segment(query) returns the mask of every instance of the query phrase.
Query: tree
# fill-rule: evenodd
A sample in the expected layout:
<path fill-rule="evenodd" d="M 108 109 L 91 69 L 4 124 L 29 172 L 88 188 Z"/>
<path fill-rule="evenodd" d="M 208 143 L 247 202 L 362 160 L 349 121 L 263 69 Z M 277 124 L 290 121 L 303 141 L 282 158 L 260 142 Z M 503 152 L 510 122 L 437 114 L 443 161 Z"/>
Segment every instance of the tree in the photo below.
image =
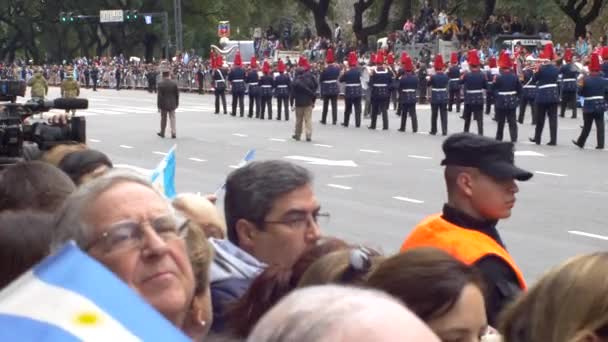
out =
<path fill-rule="evenodd" d="M 588 0 L 554 0 L 559 7 L 567 16 L 571 18 L 575 25 L 574 36 L 575 39 L 580 36 L 585 36 L 587 31 L 586 26 L 592 23 L 599 15 L 601 10 L 605 4 L 606 0 L 591 0 L 590 4 Z"/>
<path fill-rule="evenodd" d="M 332 31 L 328 24 L 326 20 L 331 0 L 297 0 L 302 4 L 313 12 L 313 16 L 314 18 L 317 35 L 322 37 L 331 38 L 332 36 Z"/>
<path fill-rule="evenodd" d="M 483 22 L 486 22 L 489 18 L 491 16 L 495 13 L 494 12 L 496 5 L 496 0 L 485 0 L 484 3 L 484 13 Z"/>
<path fill-rule="evenodd" d="M 393 1 L 394 0 L 383 0 L 381 11 L 377 23 L 363 28 L 363 18 L 365 11 L 369 9 L 374 4 L 375 0 L 358 0 L 354 5 L 355 12 L 354 16 L 353 31 L 358 40 L 366 44 L 370 35 L 378 34 L 386 29 L 389 19 L 389 14 Z"/>

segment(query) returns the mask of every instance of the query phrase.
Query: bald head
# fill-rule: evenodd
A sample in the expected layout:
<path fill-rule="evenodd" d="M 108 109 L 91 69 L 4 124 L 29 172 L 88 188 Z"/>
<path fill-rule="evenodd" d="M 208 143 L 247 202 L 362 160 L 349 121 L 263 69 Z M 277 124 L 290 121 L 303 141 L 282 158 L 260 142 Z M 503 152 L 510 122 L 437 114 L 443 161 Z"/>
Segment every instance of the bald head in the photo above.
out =
<path fill-rule="evenodd" d="M 393 342 L 404 341 L 439 342 L 439 340 L 425 324 L 406 308 L 393 298 L 381 292 L 333 285 L 309 287 L 295 291 L 281 301 L 260 320 L 247 341 L 252 342 L 277 342 L 281 341 L 302 342 L 342 342 L 360 340 Z"/>

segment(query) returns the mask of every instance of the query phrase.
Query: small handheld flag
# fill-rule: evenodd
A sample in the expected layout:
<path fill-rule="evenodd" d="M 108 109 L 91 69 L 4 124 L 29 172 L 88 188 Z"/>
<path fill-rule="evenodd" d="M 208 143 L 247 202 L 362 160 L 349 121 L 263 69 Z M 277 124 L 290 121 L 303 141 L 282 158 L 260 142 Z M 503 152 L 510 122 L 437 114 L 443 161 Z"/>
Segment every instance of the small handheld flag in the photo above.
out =
<path fill-rule="evenodd" d="M 151 183 L 169 199 L 173 199 L 176 195 L 175 184 L 175 180 L 176 158 L 175 151 L 176 147 L 175 144 L 159 164 L 153 171 L 150 179 Z"/>
<path fill-rule="evenodd" d="M 250 149 L 244 157 L 239 163 L 236 167 L 237 169 L 242 167 L 244 166 L 255 158 L 255 149 Z M 214 193 L 215 196 L 218 196 L 221 191 L 225 189 L 226 183 L 224 182 Z"/>

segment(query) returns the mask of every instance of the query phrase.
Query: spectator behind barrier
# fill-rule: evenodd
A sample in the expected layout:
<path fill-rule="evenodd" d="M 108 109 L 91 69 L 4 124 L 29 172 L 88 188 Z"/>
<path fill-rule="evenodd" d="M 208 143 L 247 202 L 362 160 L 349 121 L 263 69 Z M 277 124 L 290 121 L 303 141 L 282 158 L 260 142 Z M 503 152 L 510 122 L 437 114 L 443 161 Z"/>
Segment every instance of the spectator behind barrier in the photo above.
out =
<path fill-rule="evenodd" d="M 65 172 L 73 181 L 77 185 L 81 185 L 98 177 L 104 174 L 113 167 L 113 165 L 109 158 L 104 153 L 91 149 L 86 149 L 69 153 L 62 158 L 59 164 L 59 168 Z"/>
<path fill-rule="evenodd" d="M 381 263 L 369 276 L 366 285 L 385 292 L 397 298 L 421 319 L 426 322 L 442 341 L 480 341 L 481 336 L 486 333 L 487 325 L 481 277 L 475 269 L 464 264 L 440 249 L 423 247 L 409 250 L 401 254 L 397 254 Z"/>
<path fill-rule="evenodd" d="M 406 308 L 394 299 L 379 291 L 351 288 L 332 285 L 314 286 L 295 291 L 282 300 L 260 320 L 246 342 L 332 342 L 365 341 L 400 342 L 406 341 L 427 342 L 440 342 L 428 327 Z"/>
<path fill-rule="evenodd" d="M 6 210 L 21 210 L 30 209 L 53 213 L 76 188 L 74 184 L 68 176 L 59 169 L 54 166 L 44 162 L 38 161 L 30 161 L 26 162 L 21 162 L 10 166 L 0 173 L 0 212 Z"/>
<path fill-rule="evenodd" d="M 216 206 L 211 201 L 204 197 L 194 194 L 179 194 L 173 201 L 173 206 L 185 216 L 202 228 L 208 238 L 224 239 L 226 234 L 226 226 L 224 218 L 220 214 Z"/>
<path fill-rule="evenodd" d="M 569 260 L 556 267 L 547 273 L 526 293 L 517 300 L 504 311 L 500 318 L 501 323 L 499 329 L 503 337 L 503 342 L 532 342 L 541 341 L 564 342 L 597 342 L 608 341 L 608 278 L 605 273 L 608 266 L 608 252 L 598 252 L 592 254 L 579 256 Z"/>
<path fill-rule="evenodd" d="M 74 240 L 80 248 L 103 264 L 125 282 L 178 328 L 182 328 L 188 317 L 195 290 L 195 282 L 191 264 L 188 258 L 184 238 L 187 230 L 183 220 L 176 216 L 170 205 L 158 191 L 147 181 L 136 175 L 119 170 L 113 170 L 107 174 L 83 185 L 67 199 L 57 214 L 52 249 L 56 250 L 70 240 Z"/>
<path fill-rule="evenodd" d="M 53 224 L 53 218 L 51 214 L 26 210 L 27 211 L 6 211 L 0 212 L 0 289 L 6 286 L 47 256 L 49 252 L 49 243 L 51 239 Z"/>

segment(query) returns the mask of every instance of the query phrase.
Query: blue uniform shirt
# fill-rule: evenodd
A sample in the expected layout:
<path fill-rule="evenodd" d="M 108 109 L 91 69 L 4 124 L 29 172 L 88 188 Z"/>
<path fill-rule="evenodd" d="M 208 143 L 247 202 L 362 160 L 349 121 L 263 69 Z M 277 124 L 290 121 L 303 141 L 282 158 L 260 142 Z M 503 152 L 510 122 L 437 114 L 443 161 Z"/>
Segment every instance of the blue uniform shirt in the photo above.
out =
<path fill-rule="evenodd" d="M 577 91 L 577 80 L 579 73 L 573 64 L 569 63 L 562 66 L 560 70 L 560 75 L 562 75 L 562 91 L 568 93 L 573 93 Z"/>
<path fill-rule="evenodd" d="M 412 72 L 406 72 L 400 77 L 399 84 L 399 102 L 402 104 L 417 104 L 418 77 Z"/>
<path fill-rule="evenodd" d="M 272 93 L 274 85 L 274 80 L 272 76 L 270 75 L 263 75 L 260 79 L 259 84 L 261 88 L 261 96 L 264 97 L 272 97 Z"/>
<path fill-rule="evenodd" d="M 348 70 L 341 76 L 339 81 L 342 83 L 345 83 L 345 98 L 353 99 L 354 98 L 359 98 L 362 96 L 361 77 L 361 73 L 359 69 L 355 67 Z"/>
<path fill-rule="evenodd" d="M 584 97 L 583 111 L 586 113 L 604 112 L 606 107 L 605 97 L 608 91 L 608 79 L 603 78 L 601 74 L 596 74 L 594 75 L 586 76 L 583 81 L 583 85 L 579 91 L 580 95 Z"/>
<path fill-rule="evenodd" d="M 495 105 L 497 109 L 517 109 L 519 101 L 518 100 L 521 93 L 521 84 L 517 76 L 512 71 L 504 71 L 496 77 L 493 90 L 496 101 Z"/>
<path fill-rule="evenodd" d="M 441 72 L 437 72 L 436 74 L 431 76 L 430 81 L 428 86 L 431 87 L 431 104 L 444 104 L 448 102 L 448 93 L 447 89 L 449 81 L 448 77 L 445 73 Z"/>
<path fill-rule="evenodd" d="M 245 71 L 240 67 L 235 67 L 230 71 L 228 75 L 228 79 L 231 83 L 232 87 L 232 94 L 239 95 L 244 94 L 245 90 Z"/>
<path fill-rule="evenodd" d="M 274 84 L 276 88 L 275 94 L 276 93 L 277 98 L 282 98 L 289 97 L 290 89 L 289 91 L 290 84 L 290 80 L 289 76 L 284 73 L 282 73 L 275 77 Z"/>
<path fill-rule="evenodd" d="M 532 69 L 525 69 L 523 72 L 523 93 L 522 95 L 525 99 L 533 101 L 535 100 L 536 92 L 536 86 L 533 82 L 533 79 L 534 73 Z"/>
<path fill-rule="evenodd" d="M 392 80 L 392 76 L 390 72 L 379 66 L 370 78 L 369 82 L 369 86 L 372 88 L 372 92 L 371 96 L 373 100 L 387 100 L 390 96 L 390 87 Z"/>
<path fill-rule="evenodd" d="M 555 104 L 559 102 L 559 97 L 557 85 L 559 70 L 554 64 L 547 64 L 541 66 L 538 72 L 534 76 L 532 82 L 537 85 L 537 92 L 535 102 L 539 104 Z"/>
<path fill-rule="evenodd" d="M 487 89 L 487 82 L 485 74 L 478 70 L 472 71 L 465 74 L 461 82 L 464 87 L 464 104 L 470 104 L 483 105 L 483 89 Z"/>
<path fill-rule="evenodd" d="M 339 93 L 339 88 L 337 83 L 340 73 L 340 68 L 334 64 L 330 64 L 322 71 L 320 76 L 321 90 L 321 96 L 337 96 Z"/>
<path fill-rule="evenodd" d="M 257 96 L 260 94 L 259 87 L 259 79 L 258 70 L 256 69 L 252 69 L 247 72 L 245 79 L 246 84 L 247 83 L 248 87 L 248 91 L 251 96 Z"/>
<path fill-rule="evenodd" d="M 449 86 L 449 90 L 451 91 L 455 91 L 460 89 L 460 80 L 461 74 L 460 67 L 458 66 L 454 66 L 450 67 L 447 74 L 449 79 L 450 79 Z"/>

